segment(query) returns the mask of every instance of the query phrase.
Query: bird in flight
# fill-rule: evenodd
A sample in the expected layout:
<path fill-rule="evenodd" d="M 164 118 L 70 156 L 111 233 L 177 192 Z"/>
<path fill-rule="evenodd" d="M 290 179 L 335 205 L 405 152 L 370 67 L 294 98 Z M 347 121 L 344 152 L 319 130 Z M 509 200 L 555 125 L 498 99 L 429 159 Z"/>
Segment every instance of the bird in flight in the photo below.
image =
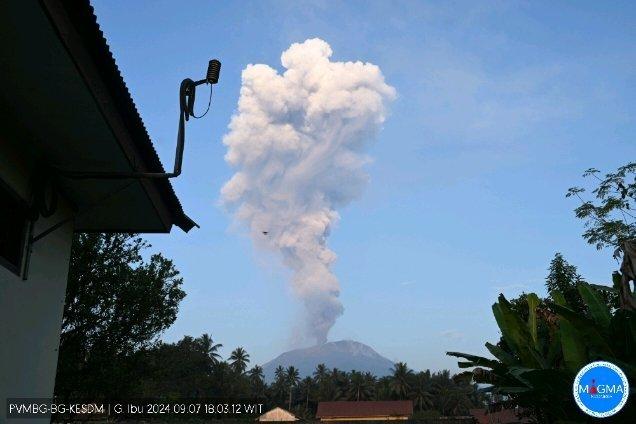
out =
<path fill-rule="evenodd" d="M 264 235 L 268 235 L 269 232 L 267 231 L 262 231 L 263 236 Z"/>

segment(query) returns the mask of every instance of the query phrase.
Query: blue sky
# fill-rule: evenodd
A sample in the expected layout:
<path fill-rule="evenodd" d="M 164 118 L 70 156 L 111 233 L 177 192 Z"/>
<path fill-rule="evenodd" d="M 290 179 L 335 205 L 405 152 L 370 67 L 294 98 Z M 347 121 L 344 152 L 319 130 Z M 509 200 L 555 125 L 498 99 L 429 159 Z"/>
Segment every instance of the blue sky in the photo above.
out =
<path fill-rule="evenodd" d="M 172 181 L 187 213 L 202 226 L 190 232 L 148 236 L 154 248 L 174 260 L 184 279 L 185 297 L 176 322 L 163 336 L 169 341 L 206 332 L 225 345 L 222 354 L 243 345 L 256 363 L 263 363 L 289 348 L 291 330 L 302 312 L 285 283 L 288 275 L 275 258 L 257 255 L 247 237 L 231 228 L 231 217 L 219 205 L 219 189 L 234 174 L 223 158 L 227 148 L 220 142 L 238 102 L 241 70 L 249 63 L 264 63 L 280 70 L 280 54 L 292 43 L 319 36 L 334 49 L 333 61 L 362 60 L 377 64 L 399 95 L 390 107 L 391 113 L 370 153 L 375 161 L 367 168 L 371 178 L 362 198 L 340 212 L 342 219 L 328 242 L 339 258 L 333 270 L 341 281 L 344 313 L 330 333 L 330 340 L 351 338 L 368 344 L 390 359 L 406 361 L 412 368 L 456 369 L 456 361 L 443 355 L 448 349 L 483 354 L 485 341 L 497 341 L 498 333 L 490 308 L 500 291 L 511 297 L 528 290 L 544 295 L 543 282 L 550 259 L 559 250 L 590 282 L 607 282 L 616 266 L 609 251 L 598 252 L 581 238 L 582 224 L 572 215 L 576 202 L 563 196 L 569 186 L 585 184 L 580 173 L 592 166 L 607 172 L 635 158 L 634 134 L 636 10 L 629 2 L 330 2 L 290 2 L 128 1 L 92 1 L 101 26 L 165 166 L 172 166 L 178 115 L 178 86 L 183 77 L 203 78 L 209 58 L 217 57 L 224 63 L 211 112 L 205 118 L 188 124 L 183 176 Z M 198 108 L 204 108 L 203 90 Z"/>

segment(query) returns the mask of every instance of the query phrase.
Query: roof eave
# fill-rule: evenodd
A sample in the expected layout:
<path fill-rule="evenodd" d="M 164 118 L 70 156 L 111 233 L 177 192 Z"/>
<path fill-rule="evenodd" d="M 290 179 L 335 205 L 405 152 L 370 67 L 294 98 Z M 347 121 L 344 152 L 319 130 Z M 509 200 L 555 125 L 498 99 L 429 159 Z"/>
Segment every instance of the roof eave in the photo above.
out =
<path fill-rule="evenodd" d="M 165 172 L 160 160 L 128 90 L 97 21 L 93 8 L 88 1 L 52 0 L 40 0 L 43 8 L 95 100 L 127 158 L 132 170 L 147 172 Z M 140 181 L 164 225 L 164 231 L 169 233 L 173 224 L 187 232 L 198 224 L 186 215 L 168 179 L 144 179 Z"/>

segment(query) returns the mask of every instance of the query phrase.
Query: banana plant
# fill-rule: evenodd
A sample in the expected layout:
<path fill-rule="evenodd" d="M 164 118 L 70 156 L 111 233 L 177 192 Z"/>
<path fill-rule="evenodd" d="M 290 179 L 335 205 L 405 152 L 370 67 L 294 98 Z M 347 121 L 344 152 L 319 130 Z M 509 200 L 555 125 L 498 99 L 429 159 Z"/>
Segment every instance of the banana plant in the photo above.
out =
<path fill-rule="evenodd" d="M 551 301 L 541 301 L 534 292 L 525 296 L 528 307 L 528 317 L 525 321 L 511 306 L 510 302 L 501 294 L 492 309 L 505 344 L 501 346 L 486 343 L 486 347 L 495 359 L 456 352 L 446 354 L 463 359 L 458 364 L 460 368 L 473 368 L 469 375 L 476 383 L 488 383 L 490 391 L 508 396 L 518 404 L 530 410 L 539 422 L 556 422 L 575 418 L 584 423 L 584 418 L 572 400 L 571 385 L 575 375 L 581 367 L 594 360 L 605 360 L 616 364 L 624 370 L 632 384 L 636 383 L 636 314 L 632 311 L 621 309 L 612 312 L 597 289 L 588 283 L 580 283 L 577 288 L 580 296 L 587 308 L 587 314 L 583 315 L 572 310 L 561 293 L 551 292 Z M 548 327 L 548 332 L 539 332 L 540 323 Z"/>

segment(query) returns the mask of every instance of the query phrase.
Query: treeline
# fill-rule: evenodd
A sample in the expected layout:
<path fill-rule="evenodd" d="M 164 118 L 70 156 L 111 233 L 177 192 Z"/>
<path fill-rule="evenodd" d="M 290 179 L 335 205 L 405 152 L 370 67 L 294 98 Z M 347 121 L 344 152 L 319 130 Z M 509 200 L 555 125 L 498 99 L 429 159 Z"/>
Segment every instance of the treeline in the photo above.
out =
<path fill-rule="evenodd" d="M 268 407 L 281 406 L 305 417 L 314 416 L 317 402 L 333 400 L 374 400 L 413 399 L 417 411 L 433 415 L 455 415 L 467 413 L 469 407 L 483 407 L 483 396 L 474 385 L 453 378 L 449 372 L 415 372 L 402 363 L 396 364 L 390 376 L 379 378 L 368 373 L 331 369 L 319 364 L 312 376 L 301 379 L 296 367 L 277 368 L 274 382 L 265 383 L 262 367 L 250 365 L 250 356 L 242 347 L 236 348 L 225 361 L 218 353 L 220 346 L 207 334 L 197 338 L 187 336 L 175 343 L 162 343 L 157 337 L 176 320 L 179 302 L 186 296 L 181 288 L 182 280 L 172 262 L 159 254 L 144 257 L 143 252 L 150 246 L 140 238 L 129 234 L 77 234 L 74 240 L 62 328 L 55 393 L 61 399 L 183 398 L 200 397 L 260 398 Z"/>
<path fill-rule="evenodd" d="M 201 398 L 218 397 L 237 399 L 258 399 L 269 407 L 280 406 L 308 419 L 314 416 L 318 402 L 338 400 L 360 401 L 369 400 L 413 400 L 416 412 L 427 416 L 448 415 L 466 415 L 470 408 L 484 407 L 484 396 L 477 386 L 460 379 L 453 378 L 448 370 L 437 372 L 426 371 L 415 372 L 402 362 L 396 363 L 390 375 L 379 378 L 372 374 L 355 371 L 347 372 L 336 368 L 330 369 L 323 364 L 318 365 L 312 375 L 301 378 L 298 369 L 293 366 L 276 368 L 274 381 L 268 384 L 265 379 L 262 367 L 255 365 L 249 368 L 250 356 L 242 347 L 235 348 L 225 361 L 219 357 L 218 350 L 222 345 L 214 343 L 209 335 L 205 334 L 197 338 L 187 336 L 175 343 L 159 342 L 149 348 L 143 349 L 128 357 L 127 375 L 119 374 L 121 381 L 110 380 L 112 395 L 121 397 L 123 393 L 132 398 Z"/>

